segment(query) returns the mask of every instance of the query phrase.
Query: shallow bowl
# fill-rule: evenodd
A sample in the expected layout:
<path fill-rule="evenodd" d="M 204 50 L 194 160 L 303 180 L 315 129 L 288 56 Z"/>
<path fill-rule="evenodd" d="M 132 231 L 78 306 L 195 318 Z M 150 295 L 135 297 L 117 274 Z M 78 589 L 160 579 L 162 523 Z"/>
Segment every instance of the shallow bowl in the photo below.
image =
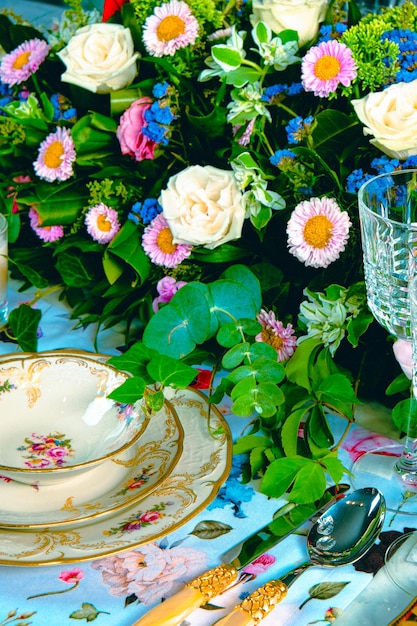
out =
<path fill-rule="evenodd" d="M 25 483 L 42 485 L 53 484 L 71 478 L 89 470 L 119 453 L 134 443 L 144 431 L 149 420 L 140 401 L 133 405 L 120 404 L 106 397 L 129 377 L 112 367 L 84 356 L 71 356 L 56 352 L 4 357 L 0 360 L 0 475 Z"/>

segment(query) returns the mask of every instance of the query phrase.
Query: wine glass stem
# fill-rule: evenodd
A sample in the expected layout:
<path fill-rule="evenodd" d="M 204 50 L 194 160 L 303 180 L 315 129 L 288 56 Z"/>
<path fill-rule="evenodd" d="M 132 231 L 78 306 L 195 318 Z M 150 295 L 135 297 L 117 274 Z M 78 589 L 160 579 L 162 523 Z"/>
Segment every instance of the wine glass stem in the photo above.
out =
<path fill-rule="evenodd" d="M 395 467 L 396 471 L 400 476 L 401 480 L 411 488 L 417 489 L 417 414 L 416 410 L 417 404 L 417 276 L 415 276 L 416 268 L 416 261 L 413 257 L 410 272 L 410 277 L 408 285 L 408 294 L 410 309 L 410 331 L 412 343 L 412 390 L 405 443 L 403 452 Z"/>

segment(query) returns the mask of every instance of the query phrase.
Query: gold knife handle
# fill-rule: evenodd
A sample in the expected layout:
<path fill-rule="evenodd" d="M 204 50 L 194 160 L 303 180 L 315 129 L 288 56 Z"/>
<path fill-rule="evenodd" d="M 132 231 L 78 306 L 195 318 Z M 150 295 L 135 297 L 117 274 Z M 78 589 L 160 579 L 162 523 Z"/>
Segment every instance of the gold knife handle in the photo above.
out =
<path fill-rule="evenodd" d="M 215 622 L 215 626 L 257 626 L 275 607 L 286 596 L 287 590 L 287 586 L 281 581 L 273 580 L 268 582 L 256 590 L 231 611 L 228 615 Z"/>
<path fill-rule="evenodd" d="M 237 577 L 238 573 L 237 569 L 228 564 L 222 564 L 206 572 L 192 581 L 186 584 L 183 589 L 152 609 L 141 618 L 135 622 L 132 626 L 176 626 L 195 610 L 208 602 L 213 598 L 223 592 Z"/>

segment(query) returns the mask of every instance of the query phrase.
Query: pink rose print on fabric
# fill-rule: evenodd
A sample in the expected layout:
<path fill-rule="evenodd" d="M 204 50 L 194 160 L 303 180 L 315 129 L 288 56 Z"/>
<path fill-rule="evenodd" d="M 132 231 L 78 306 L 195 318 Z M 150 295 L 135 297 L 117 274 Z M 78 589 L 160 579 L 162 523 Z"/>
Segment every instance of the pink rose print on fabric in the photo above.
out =
<path fill-rule="evenodd" d="M 26 599 L 28 600 L 46 596 L 62 594 L 70 591 L 75 589 L 79 584 L 81 580 L 85 577 L 85 573 L 82 569 L 74 567 L 70 570 L 64 570 L 59 574 L 58 579 L 67 584 L 72 585 L 63 589 L 58 590 L 49 592 L 45 592 L 38 594 L 30 596 Z"/>
<path fill-rule="evenodd" d="M 347 451 L 352 461 L 356 461 L 367 452 L 376 448 L 386 448 L 393 445 L 393 440 L 385 436 L 373 433 L 364 429 L 358 428 L 351 432 L 347 440 L 343 443 L 342 447 Z M 387 451 L 386 456 L 400 456 L 397 454 L 391 454 Z"/>
<path fill-rule="evenodd" d="M 197 576 L 207 569 L 207 557 L 205 553 L 186 547 L 178 547 L 162 549 L 155 543 L 149 543 L 137 550 L 129 551 L 92 562 L 91 567 L 95 570 L 101 571 L 103 583 L 108 586 L 111 595 L 125 597 L 134 595 L 140 603 L 148 605 L 171 595 L 183 587 L 184 583 Z"/>

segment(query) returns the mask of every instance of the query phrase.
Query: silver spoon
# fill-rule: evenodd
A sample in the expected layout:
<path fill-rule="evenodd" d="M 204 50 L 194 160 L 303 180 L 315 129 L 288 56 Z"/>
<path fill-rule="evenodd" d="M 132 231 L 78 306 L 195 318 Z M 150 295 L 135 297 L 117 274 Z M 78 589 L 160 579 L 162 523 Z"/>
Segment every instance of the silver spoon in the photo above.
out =
<path fill-rule="evenodd" d="M 374 544 L 382 528 L 385 516 L 386 507 L 383 495 L 376 488 L 362 488 L 347 494 L 321 515 L 312 527 L 307 537 L 307 550 L 310 558 L 287 573 L 278 581 L 270 581 L 258 589 L 230 612 L 227 616 L 215 622 L 215 626 L 256 626 L 285 596 L 290 585 L 305 571 L 312 566 L 337 567 L 353 563 L 363 556 Z"/>

